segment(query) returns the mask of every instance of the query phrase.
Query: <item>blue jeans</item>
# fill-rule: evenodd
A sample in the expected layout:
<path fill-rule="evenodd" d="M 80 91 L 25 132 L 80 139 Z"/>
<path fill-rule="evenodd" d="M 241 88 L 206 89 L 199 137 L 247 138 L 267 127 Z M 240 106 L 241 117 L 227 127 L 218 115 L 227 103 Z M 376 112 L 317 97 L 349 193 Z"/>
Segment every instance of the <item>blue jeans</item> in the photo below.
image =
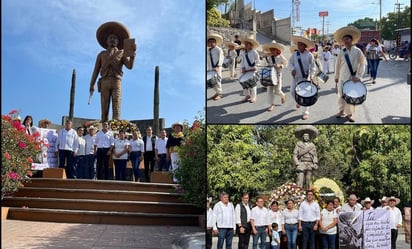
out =
<path fill-rule="evenodd" d="M 86 159 L 84 155 L 79 155 L 81 156 L 76 156 L 74 157 L 75 163 L 76 175 L 74 176 L 78 179 L 83 179 L 85 178 L 84 174 L 84 170 L 86 166 Z"/>
<path fill-rule="evenodd" d="M 226 249 L 231 249 L 232 247 L 233 232 L 233 228 L 218 228 L 218 238 L 217 249 L 222 249 L 224 241 L 226 241 Z"/>
<path fill-rule="evenodd" d="M 168 171 L 169 169 L 169 165 L 166 159 L 166 154 L 158 154 L 159 159 L 158 164 L 158 171 Z"/>
<path fill-rule="evenodd" d="M 67 178 L 72 179 L 76 178 L 76 172 L 75 168 L 73 151 L 67 150 L 59 150 L 59 168 L 65 168 L 65 170 Z M 67 164 L 65 167 L 66 158 L 67 160 Z"/>
<path fill-rule="evenodd" d="M 320 234 L 322 242 L 322 248 L 325 249 L 335 249 L 335 242 L 336 234 L 331 235 L 327 234 Z"/>
<path fill-rule="evenodd" d="M 298 231 L 297 224 L 292 225 L 290 224 L 284 224 L 287 238 L 287 249 L 296 249 L 296 244 Z"/>
<path fill-rule="evenodd" d="M 271 245 L 271 249 L 280 249 L 280 246 L 278 245 L 274 245 L 276 246 Z"/>
<path fill-rule="evenodd" d="M 126 179 L 126 173 L 127 159 L 115 159 L 114 161 L 113 159 L 115 166 L 115 171 L 116 177 L 115 175 L 116 180 L 120 180 L 125 181 Z"/>
<path fill-rule="evenodd" d="M 261 244 L 260 245 L 260 249 L 265 249 L 266 247 L 266 236 L 267 236 L 265 231 L 266 227 L 267 226 L 259 226 L 261 227 L 256 227 L 257 232 L 256 236 L 254 233 L 253 236 L 253 249 L 257 249 L 258 241 L 260 237 L 260 239 Z"/>
<path fill-rule="evenodd" d="M 96 158 L 94 154 L 88 154 L 90 155 L 86 155 L 85 158 L 86 164 L 83 172 L 85 180 L 86 179 L 93 179 L 95 174 L 94 163 L 95 165 L 95 158 Z"/>
<path fill-rule="evenodd" d="M 370 70 L 371 77 L 372 79 L 376 79 L 377 75 L 378 65 L 379 67 L 379 61 L 380 63 L 379 59 L 375 60 L 367 59 Z"/>
<path fill-rule="evenodd" d="M 302 220 L 302 249 L 306 249 L 307 247 L 308 242 L 309 244 L 309 249 L 315 249 L 315 231 L 313 231 L 313 228 L 316 222 L 303 222 Z"/>
<path fill-rule="evenodd" d="M 132 166 L 133 172 L 135 178 L 135 182 L 136 180 L 137 182 L 140 177 L 140 171 L 139 167 L 140 163 L 141 151 L 132 151 L 130 154 L 130 158 Z"/>

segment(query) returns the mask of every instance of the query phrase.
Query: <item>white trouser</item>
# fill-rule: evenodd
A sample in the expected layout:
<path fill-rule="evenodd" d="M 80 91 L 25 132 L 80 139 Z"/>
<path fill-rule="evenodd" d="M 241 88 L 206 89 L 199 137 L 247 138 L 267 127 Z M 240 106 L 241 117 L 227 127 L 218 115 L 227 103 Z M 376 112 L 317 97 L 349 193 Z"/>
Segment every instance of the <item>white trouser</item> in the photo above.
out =
<path fill-rule="evenodd" d="M 251 99 L 256 99 L 257 93 L 257 86 L 254 86 L 256 87 L 245 89 L 243 91 L 243 95 L 246 96 L 250 96 Z"/>
<path fill-rule="evenodd" d="M 179 163 L 178 159 L 179 160 L 178 154 L 177 152 L 173 152 L 170 154 L 170 158 L 172 167 L 172 173 L 174 173 L 179 167 Z M 173 179 L 175 183 L 177 180 L 173 175 Z"/>
<path fill-rule="evenodd" d="M 268 101 L 269 105 L 275 104 L 275 94 L 281 96 L 281 97 L 285 96 L 285 95 L 282 90 L 282 74 L 279 74 L 279 76 L 274 76 L 272 80 L 276 80 L 274 81 L 277 82 L 277 85 L 267 87 L 267 93 Z M 277 77 L 278 77 L 280 78 L 278 79 Z"/>

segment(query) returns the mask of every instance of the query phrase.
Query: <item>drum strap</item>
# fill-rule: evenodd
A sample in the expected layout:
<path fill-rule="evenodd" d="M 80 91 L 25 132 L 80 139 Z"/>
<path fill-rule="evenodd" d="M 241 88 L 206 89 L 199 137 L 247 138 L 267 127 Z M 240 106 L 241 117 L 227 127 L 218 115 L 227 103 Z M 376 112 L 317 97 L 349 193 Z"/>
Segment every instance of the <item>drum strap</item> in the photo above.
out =
<path fill-rule="evenodd" d="M 301 74 L 302 72 L 302 77 L 305 79 L 307 79 L 308 76 L 304 71 L 301 59 L 300 53 L 301 52 L 297 51 L 297 57 L 300 68 Z"/>
<path fill-rule="evenodd" d="M 255 62 L 252 64 L 250 61 L 249 57 L 248 56 L 248 52 L 246 52 L 245 55 L 247 62 L 249 66 L 250 67 L 254 67 L 255 66 Z"/>
<path fill-rule="evenodd" d="M 212 48 L 210 48 L 209 51 L 210 58 L 211 60 L 212 68 L 218 67 L 217 66 L 219 62 L 219 59 L 215 65 L 214 63 L 211 51 L 212 51 Z"/>
<path fill-rule="evenodd" d="M 354 72 L 350 61 L 349 58 L 349 56 L 346 48 L 343 49 L 345 59 L 347 64 L 349 68 L 349 70 L 351 74 L 351 76 L 355 76 L 356 74 L 356 72 Z"/>

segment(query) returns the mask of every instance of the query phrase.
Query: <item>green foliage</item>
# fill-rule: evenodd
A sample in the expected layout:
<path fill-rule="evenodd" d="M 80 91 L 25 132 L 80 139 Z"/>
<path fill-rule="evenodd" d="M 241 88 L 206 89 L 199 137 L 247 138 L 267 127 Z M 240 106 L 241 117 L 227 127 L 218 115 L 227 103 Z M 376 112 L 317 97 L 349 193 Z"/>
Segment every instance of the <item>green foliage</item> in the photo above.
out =
<path fill-rule="evenodd" d="M 366 18 L 356 20 L 352 23 L 348 24 L 356 27 L 359 29 L 368 29 L 375 30 L 377 25 L 377 21 L 374 21 L 372 18 L 368 17 L 364 17 Z"/>
<path fill-rule="evenodd" d="M 220 12 L 220 11 L 215 8 L 211 8 L 210 10 L 207 10 L 207 25 L 210 26 L 225 27 L 229 27 L 229 21 L 223 18 Z"/>
<path fill-rule="evenodd" d="M 411 17 L 411 11 L 410 6 L 405 6 L 404 10 L 400 12 L 399 19 L 398 18 L 398 16 L 397 12 L 389 12 L 386 17 L 382 17 L 381 24 L 381 37 L 386 40 L 395 40 L 397 37 L 397 33 L 395 30 L 397 29 L 410 27 Z M 399 20 L 400 23 L 398 28 L 398 20 Z"/>
<path fill-rule="evenodd" d="M 222 4 L 228 4 L 229 2 L 229 0 L 207 0 L 206 3 L 206 10 L 209 11 L 209 10 Z"/>

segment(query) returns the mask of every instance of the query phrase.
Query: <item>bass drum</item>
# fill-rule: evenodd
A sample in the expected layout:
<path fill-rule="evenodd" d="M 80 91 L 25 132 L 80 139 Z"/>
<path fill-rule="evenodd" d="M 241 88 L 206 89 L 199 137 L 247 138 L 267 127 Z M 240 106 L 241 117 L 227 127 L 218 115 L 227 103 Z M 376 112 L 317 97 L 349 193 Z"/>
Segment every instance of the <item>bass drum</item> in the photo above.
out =
<path fill-rule="evenodd" d="M 342 97 L 345 101 L 347 104 L 358 105 L 362 104 L 366 99 L 367 93 L 367 89 L 365 85 L 361 82 L 354 82 L 350 80 L 347 81 L 342 84 Z"/>
<path fill-rule="evenodd" d="M 239 81 L 243 89 L 245 89 L 252 88 L 256 86 L 259 79 L 257 74 L 254 72 L 248 72 L 243 74 L 239 77 Z"/>
<path fill-rule="evenodd" d="M 307 81 L 302 81 L 298 82 L 295 88 L 295 100 L 299 105 L 304 106 L 311 106 L 315 104 L 317 102 L 318 98 L 318 90 L 317 86 L 310 81 L 305 80 Z"/>

